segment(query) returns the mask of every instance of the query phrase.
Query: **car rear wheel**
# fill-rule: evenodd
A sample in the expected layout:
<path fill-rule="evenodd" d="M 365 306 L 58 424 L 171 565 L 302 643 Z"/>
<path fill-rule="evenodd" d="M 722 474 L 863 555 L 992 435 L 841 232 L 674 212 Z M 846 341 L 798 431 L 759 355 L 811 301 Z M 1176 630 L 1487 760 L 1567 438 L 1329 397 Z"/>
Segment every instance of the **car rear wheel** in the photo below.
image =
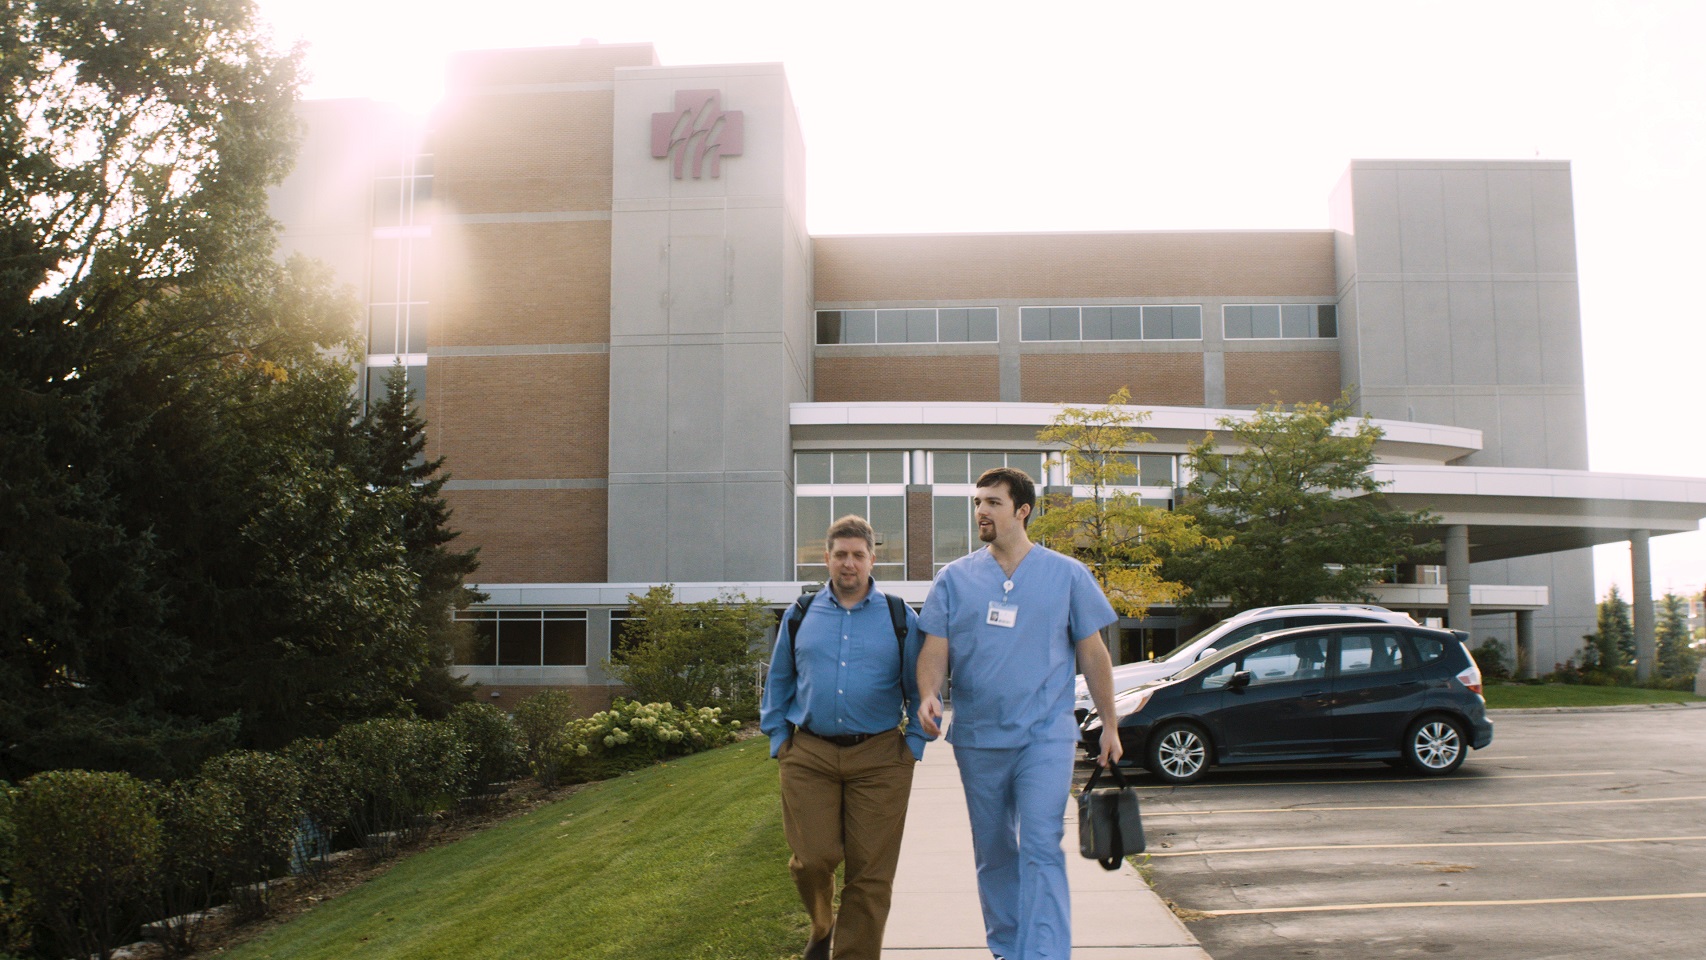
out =
<path fill-rule="evenodd" d="M 1201 729 L 1189 723 L 1175 722 L 1164 725 L 1150 740 L 1146 766 L 1151 773 L 1163 781 L 1173 784 L 1189 784 L 1201 779 L 1210 765 L 1211 748 L 1206 736 Z"/>
<path fill-rule="evenodd" d="M 1459 722 L 1444 716 L 1422 718 L 1410 727 L 1403 744 L 1403 758 L 1412 769 L 1424 775 L 1441 775 L 1453 772 L 1464 762 L 1468 747 L 1464 729 Z"/>

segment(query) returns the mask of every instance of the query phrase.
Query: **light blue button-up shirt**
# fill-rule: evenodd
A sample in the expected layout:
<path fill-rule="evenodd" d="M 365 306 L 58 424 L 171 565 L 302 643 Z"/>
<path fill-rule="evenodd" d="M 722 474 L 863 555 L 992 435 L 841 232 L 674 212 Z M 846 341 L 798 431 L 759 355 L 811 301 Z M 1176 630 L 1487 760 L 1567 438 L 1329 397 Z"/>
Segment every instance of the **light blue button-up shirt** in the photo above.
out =
<path fill-rule="evenodd" d="M 895 634 L 887 599 L 873 584 L 864 599 L 851 608 L 843 608 L 827 587 L 814 597 L 800 627 L 799 638 L 790 637 L 786 616 L 780 626 L 759 715 L 761 730 L 770 737 L 772 757 L 799 726 L 827 736 L 880 733 L 899 726 L 904 715 L 906 740 L 915 757 L 921 758 L 927 737 L 919 724 L 916 664 L 922 641 L 914 611 L 907 609 L 908 632 L 903 652 Z"/>
<path fill-rule="evenodd" d="M 947 740 L 959 747 L 1013 748 L 1037 741 L 1079 739 L 1073 713 L 1077 642 L 1117 622 L 1118 616 L 1083 563 L 1034 543 L 1009 578 L 987 548 L 952 562 L 938 574 L 919 618 L 923 633 L 948 638 L 954 713 Z M 991 601 L 1015 608 L 1013 627 L 990 623 Z"/>

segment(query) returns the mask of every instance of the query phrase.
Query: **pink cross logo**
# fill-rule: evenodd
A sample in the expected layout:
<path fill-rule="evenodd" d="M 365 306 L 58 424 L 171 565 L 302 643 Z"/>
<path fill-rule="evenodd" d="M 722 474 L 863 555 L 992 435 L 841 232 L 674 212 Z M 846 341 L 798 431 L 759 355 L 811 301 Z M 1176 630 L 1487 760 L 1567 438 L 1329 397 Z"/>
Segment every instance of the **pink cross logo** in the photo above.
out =
<path fill-rule="evenodd" d="M 692 178 L 701 179 L 705 158 L 709 156 L 710 177 L 719 178 L 721 157 L 742 155 L 744 143 L 744 114 L 740 111 L 722 111 L 719 106 L 720 90 L 677 90 L 674 111 L 652 114 L 652 155 L 656 158 L 672 157 L 673 178 L 682 180 L 687 153 L 692 153 Z"/>

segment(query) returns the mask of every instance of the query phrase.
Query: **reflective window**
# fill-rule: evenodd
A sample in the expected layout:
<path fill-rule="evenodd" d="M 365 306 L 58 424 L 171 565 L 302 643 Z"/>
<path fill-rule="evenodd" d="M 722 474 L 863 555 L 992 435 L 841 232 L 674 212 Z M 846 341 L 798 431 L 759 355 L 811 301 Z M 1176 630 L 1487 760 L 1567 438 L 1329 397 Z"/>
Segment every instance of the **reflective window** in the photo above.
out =
<path fill-rule="evenodd" d="M 1326 676 L 1326 658 L 1323 638 L 1319 636 L 1305 636 L 1257 646 L 1239 659 L 1241 669 L 1250 672 L 1252 686 L 1297 680 L 1320 679 Z"/>
<path fill-rule="evenodd" d="M 832 484 L 842 485 L 853 484 L 906 484 L 907 455 L 905 451 L 888 450 L 884 451 L 871 451 L 799 452 L 795 454 L 795 482 L 797 486 Z"/>
<path fill-rule="evenodd" d="M 457 651 L 456 662 L 463 665 L 486 666 L 586 666 L 586 612 L 578 610 L 471 610 L 458 612 L 455 619 L 472 623 L 474 641 L 466 651 Z"/>
<path fill-rule="evenodd" d="M 1134 341 L 1138 340 L 1201 339 L 1201 307 L 1197 305 L 1133 305 L 1129 306 L 1081 306 L 1023 307 L 1020 311 L 1021 339 L 1028 342 L 1051 341 Z"/>
<path fill-rule="evenodd" d="M 874 576 L 879 580 L 905 580 L 906 517 L 905 496 L 857 495 L 796 496 L 796 580 L 826 581 L 828 573 L 824 562 L 825 536 L 832 520 L 851 514 L 862 516 L 871 524 L 876 537 Z"/>
<path fill-rule="evenodd" d="M 367 370 L 366 400 L 367 408 L 371 409 L 383 400 L 387 389 L 387 382 L 394 366 L 369 366 Z M 410 394 L 409 402 L 412 409 L 417 409 L 425 394 L 427 369 L 423 364 L 405 367 L 406 384 Z"/>
<path fill-rule="evenodd" d="M 822 310 L 816 313 L 817 341 L 818 345 L 980 342 L 995 342 L 997 338 L 997 310 L 992 307 L 966 308 L 921 308 Z"/>
<path fill-rule="evenodd" d="M 1337 668 L 1340 675 L 1371 674 L 1402 670 L 1409 665 L 1399 638 L 1392 633 L 1373 633 L 1368 635 L 1340 634 L 1338 639 L 1339 651 Z"/>
<path fill-rule="evenodd" d="M 1333 304 L 1228 304 L 1223 307 L 1223 328 L 1226 339 L 1329 339 L 1337 337 L 1336 308 Z"/>

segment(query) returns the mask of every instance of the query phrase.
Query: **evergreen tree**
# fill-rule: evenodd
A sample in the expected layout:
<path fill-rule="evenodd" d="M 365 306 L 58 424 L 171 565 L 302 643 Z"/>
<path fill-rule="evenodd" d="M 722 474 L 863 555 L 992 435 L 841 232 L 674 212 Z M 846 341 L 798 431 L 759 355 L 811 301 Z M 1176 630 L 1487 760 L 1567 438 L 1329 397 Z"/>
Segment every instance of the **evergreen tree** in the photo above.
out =
<path fill-rule="evenodd" d="M 465 579 L 478 568 L 477 550 L 451 551 L 450 544 L 460 533 L 449 526 L 451 511 L 440 492 L 450 476 L 440 473 L 444 458 L 425 459 L 425 424 L 417 413 L 404 368 L 399 362 L 386 374 L 384 395 L 366 411 L 361 430 L 367 453 L 367 482 L 377 488 L 397 491 L 407 499 L 400 526 L 408 565 L 418 578 L 419 615 L 430 655 L 429 665 L 411 691 L 411 699 L 421 713 L 435 719 L 448 714 L 449 708 L 472 697 L 472 687 L 447 671 L 459 646 L 465 649 L 471 631 L 454 620 L 454 613 L 487 598 L 465 585 Z"/>
<path fill-rule="evenodd" d="M 1186 461 L 1192 476 L 1179 511 L 1195 519 L 1204 535 L 1226 544 L 1219 549 L 1193 549 L 1169 555 L 1163 566 L 1164 576 L 1191 586 L 1183 604 L 1198 609 L 1223 599 L 1234 611 L 1260 606 L 1332 600 L 1368 600 L 1368 588 L 1387 568 L 1419 559 L 1435 549 L 1432 544 L 1415 542 L 1416 532 L 1430 524 L 1429 515 L 1394 509 L 1380 494 L 1385 484 L 1370 473 L 1381 431 L 1367 419 L 1351 422 L 1348 397 L 1331 404 L 1305 403 L 1286 409 L 1278 404 L 1260 407 L 1249 418 L 1227 417 L 1218 423 L 1230 436 L 1225 451 L 1211 436 L 1190 447 Z"/>
<path fill-rule="evenodd" d="M 1600 667 L 1608 669 L 1633 665 L 1636 653 L 1631 607 L 1621 595 L 1617 584 L 1613 583 L 1604 599 L 1598 606 L 1598 630 L 1594 636 Z"/>
<path fill-rule="evenodd" d="M 1700 655 L 1691 644 L 1692 638 L 1688 627 L 1686 603 L 1682 597 L 1667 591 L 1660 601 L 1658 621 L 1655 632 L 1657 669 L 1656 674 L 1658 678 L 1693 678 L 1698 670 Z"/>
<path fill-rule="evenodd" d="M 83 765 L 164 777 L 194 769 L 206 755 L 236 745 L 269 746 L 358 717 L 398 711 L 429 660 L 415 572 L 396 518 L 412 510 L 407 493 L 372 485 L 351 394 L 356 303 L 336 289 L 328 269 L 299 260 L 276 262 L 266 192 L 286 171 L 294 145 L 295 58 L 272 51 L 246 0 L 37 0 L 0 11 L 0 395 L 0 681 L 0 777 L 16 779 L 41 768 Z"/>

